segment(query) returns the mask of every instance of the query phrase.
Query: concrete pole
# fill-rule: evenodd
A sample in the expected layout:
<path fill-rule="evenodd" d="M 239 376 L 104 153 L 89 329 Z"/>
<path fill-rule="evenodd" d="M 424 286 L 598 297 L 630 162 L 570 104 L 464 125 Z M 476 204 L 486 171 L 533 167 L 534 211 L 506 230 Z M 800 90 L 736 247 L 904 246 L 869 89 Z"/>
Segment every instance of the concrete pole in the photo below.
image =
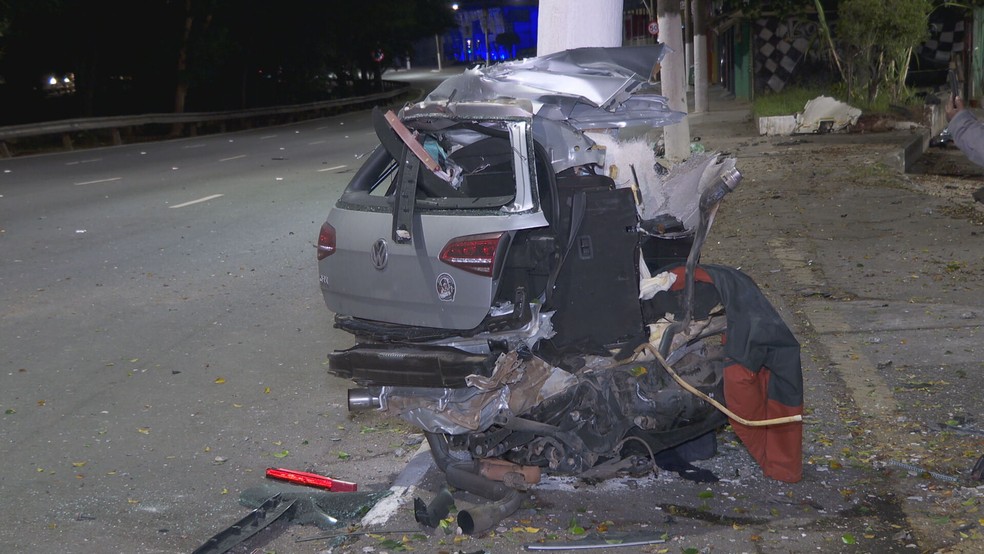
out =
<path fill-rule="evenodd" d="M 680 0 L 657 0 L 657 20 L 659 25 L 661 42 L 674 51 L 666 55 L 661 66 L 660 77 L 663 96 L 667 97 L 669 108 L 687 113 L 686 77 Z M 690 157 L 690 139 L 689 120 L 685 117 L 680 123 L 664 127 L 664 140 L 667 159 L 675 164 Z"/>
<path fill-rule="evenodd" d="M 440 71 L 442 70 L 442 52 L 441 45 L 440 34 L 435 34 L 436 55 L 437 61 L 437 70 Z"/>
<path fill-rule="evenodd" d="M 686 88 L 688 91 L 693 90 L 690 85 L 689 72 L 694 63 L 694 37 L 695 31 L 692 16 L 692 7 L 694 0 L 683 0 L 684 37 L 685 51 L 685 62 Z"/>
<path fill-rule="evenodd" d="M 702 113 L 708 111 L 708 70 L 706 24 L 706 13 L 707 5 L 706 0 L 692 0 L 694 36 L 693 40 L 694 48 L 694 113 Z"/>
<path fill-rule="evenodd" d="M 609 47 L 622 45 L 623 0 L 540 0 L 539 7 L 537 46 L 537 55 L 540 56 L 568 49 L 582 47 Z"/>

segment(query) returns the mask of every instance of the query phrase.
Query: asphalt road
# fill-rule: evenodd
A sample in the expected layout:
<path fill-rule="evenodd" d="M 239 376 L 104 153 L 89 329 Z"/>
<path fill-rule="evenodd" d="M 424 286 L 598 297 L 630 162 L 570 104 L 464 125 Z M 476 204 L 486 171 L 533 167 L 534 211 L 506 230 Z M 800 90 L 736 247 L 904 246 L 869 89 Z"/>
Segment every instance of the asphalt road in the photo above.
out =
<path fill-rule="evenodd" d="M 188 552 L 244 514 L 238 492 L 263 481 L 263 472 L 270 465 L 317 471 L 384 490 L 402 463 L 404 430 L 371 420 L 350 420 L 344 405 L 347 383 L 326 375 L 325 353 L 348 344 L 349 337 L 335 330 L 319 291 L 314 246 L 323 217 L 375 141 L 365 112 L 293 125 L 190 139 L 0 160 L 0 496 L 7 504 L 0 526 L 0 552 Z"/>

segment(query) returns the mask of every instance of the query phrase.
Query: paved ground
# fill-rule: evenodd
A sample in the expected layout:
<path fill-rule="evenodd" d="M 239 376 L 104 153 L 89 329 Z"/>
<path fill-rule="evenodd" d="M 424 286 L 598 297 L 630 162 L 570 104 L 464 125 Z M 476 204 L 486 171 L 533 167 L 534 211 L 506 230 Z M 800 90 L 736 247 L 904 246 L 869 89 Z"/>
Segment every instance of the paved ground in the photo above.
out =
<path fill-rule="evenodd" d="M 722 478 L 715 484 L 695 484 L 670 473 L 594 483 L 548 477 L 521 508 L 482 537 L 457 536 L 452 528 L 431 530 L 414 523 L 411 503 L 394 503 L 374 525 L 340 528 L 333 538 L 297 542 L 320 533 L 312 527 L 293 526 L 266 546 L 279 552 L 515 552 L 573 541 L 585 544 L 622 540 L 662 540 L 666 542 L 621 550 L 645 552 L 984 552 L 984 484 L 969 480 L 969 470 L 984 451 L 984 427 L 980 407 L 984 256 L 984 211 L 969 195 L 982 184 L 982 173 L 954 150 L 930 149 L 909 174 L 898 171 L 900 154 L 919 137 L 910 131 L 817 136 L 759 137 L 747 105 L 724 98 L 715 90 L 710 113 L 690 118 L 692 132 L 709 149 L 736 155 L 745 178 L 740 188 L 724 202 L 704 252 L 704 260 L 736 266 L 754 277 L 802 342 L 806 389 L 805 477 L 793 486 L 766 479 L 730 430 L 718 433 L 718 456 L 697 464 Z M 425 467 L 409 471 L 403 500 L 434 498 L 444 481 L 440 472 L 426 467 L 429 455 L 423 451 L 414 460 Z M 457 493 L 459 508 L 476 499 Z"/>

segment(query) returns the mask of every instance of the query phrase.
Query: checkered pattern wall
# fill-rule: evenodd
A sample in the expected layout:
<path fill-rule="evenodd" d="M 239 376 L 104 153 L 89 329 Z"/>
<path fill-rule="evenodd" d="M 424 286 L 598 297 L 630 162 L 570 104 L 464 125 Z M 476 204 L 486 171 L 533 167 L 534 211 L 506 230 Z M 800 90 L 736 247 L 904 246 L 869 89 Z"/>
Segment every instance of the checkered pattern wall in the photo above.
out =
<path fill-rule="evenodd" d="M 917 48 L 917 52 L 920 57 L 944 63 L 949 62 L 954 54 L 963 52 L 965 36 L 963 19 L 938 22 L 931 25 L 930 30 L 930 38 Z"/>
<path fill-rule="evenodd" d="M 763 83 L 769 88 L 777 92 L 781 91 L 789 80 L 796 67 L 805 56 L 811 41 L 801 33 L 802 29 L 792 30 L 786 23 L 773 18 L 765 18 L 757 21 L 756 47 L 754 63 L 756 82 Z M 815 35 L 815 26 L 812 29 Z"/>
<path fill-rule="evenodd" d="M 816 21 L 784 20 L 773 18 L 761 18 L 754 23 L 754 72 L 757 91 L 769 89 L 778 92 L 785 87 L 805 58 L 819 55 L 820 47 L 811 47 L 818 39 L 818 25 Z M 964 20 L 959 17 L 940 17 L 930 25 L 930 38 L 919 46 L 916 51 L 920 58 L 946 64 L 956 55 L 964 52 L 966 36 Z M 836 20 L 831 22 L 836 25 Z"/>

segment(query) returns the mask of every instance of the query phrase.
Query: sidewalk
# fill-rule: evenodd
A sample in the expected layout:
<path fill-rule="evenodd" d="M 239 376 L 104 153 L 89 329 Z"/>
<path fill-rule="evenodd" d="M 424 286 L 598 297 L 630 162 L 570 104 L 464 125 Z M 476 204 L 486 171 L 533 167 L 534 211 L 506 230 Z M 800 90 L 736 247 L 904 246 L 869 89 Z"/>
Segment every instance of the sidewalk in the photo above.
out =
<path fill-rule="evenodd" d="M 984 248 L 980 230 L 984 212 L 969 194 L 984 180 L 984 171 L 969 164 L 955 149 L 922 151 L 927 131 L 773 137 L 759 137 L 750 119 L 743 130 L 738 113 L 747 113 L 744 105 L 717 98 L 708 114 L 693 119 L 692 134 L 701 136 L 707 150 L 725 150 L 736 156 L 746 180 L 722 207 L 705 258 L 741 267 L 755 278 L 783 312 L 803 343 L 807 404 L 813 411 L 807 437 L 808 464 L 833 476 L 849 465 L 862 471 L 863 479 L 847 488 L 859 507 L 877 499 L 885 512 L 897 507 L 906 518 L 905 528 L 920 551 L 982 551 L 981 530 L 984 483 L 969 481 L 969 470 L 984 452 L 984 427 L 980 407 L 981 380 Z M 946 175 L 904 174 L 902 168 L 924 163 L 915 157 L 942 158 Z"/>

